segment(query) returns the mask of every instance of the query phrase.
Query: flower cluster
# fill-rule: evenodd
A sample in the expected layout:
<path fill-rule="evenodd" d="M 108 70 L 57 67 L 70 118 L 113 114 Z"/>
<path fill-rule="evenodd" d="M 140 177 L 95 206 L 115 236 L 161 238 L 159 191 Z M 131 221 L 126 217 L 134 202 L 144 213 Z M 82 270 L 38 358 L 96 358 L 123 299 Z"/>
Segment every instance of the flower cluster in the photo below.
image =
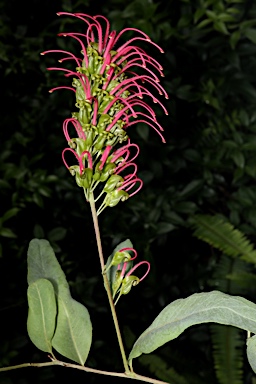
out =
<path fill-rule="evenodd" d="M 121 296 L 129 293 L 132 287 L 138 284 L 146 277 L 150 270 L 150 263 L 147 261 L 142 261 L 137 264 L 133 267 L 133 260 L 137 257 L 137 253 L 135 249 L 131 248 L 123 248 L 114 253 L 113 257 L 110 257 L 103 272 L 103 273 L 107 273 L 108 279 L 110 283 L 113 299 L 115 299 L 115 305 Z M 147 266 L 147 270 L 143 277 L 139 278 L 133 274 L 136 269 L 143 264 Z M 134 254 L 133 258 L 131 254 Z"/>
<path fill-rule="evenodd" d="M 118 34 L 114 31 L 110 32 L 110 24 L 104 16 L 90 16 L 85 14 L 61 12 L 57 15 L 66 15 L 74 17 L 85 22 L 87 29 L 85 33 L 71 32 L 58 34 L 62 36 L 68 36 L 78 41 L 81 47 L 81 57 L 77 57 L 70 52 L 62 50 L 52 50 L 43 52 L 42 54 L 53 52 L 65 55 L 58 62 L 72 62 L 76 65 L 75 70 L 58 67 L 50 67 L 49 70 L 59 70 L 64 72 L 66 78 L 72 77 L 72 86 L 62 86 L 51 89 L 50 92 L 60 89 L 69 89 L 75 93 L 78 111 L 73 113 L 71 118 L 65 119 L 63 129 L 69 148 L 64 149 L 62 156 L 65 165 L 75 178 L 78 185 L 84 189 L 87 200 L 93 197 L 94 201 L 103 199 L 97 211 L 99 215 L 106 206 L 115 206 L 119 201 L 123 201 L 137 193 L 142 186 L 142 180 L 137 177 L 137 167 L 134 161 L 139 152 L 139 148 L 136 144 L 132 144 L 127 133 L 127 128 L 139 122 L 145 123 L 152 127 L 160 136 L 164 143 L 163 129 L 157 121 L 153 109 L 143 99 L 146 95 L 161 106 L 167 115 L 167 111 L 161 102 L 149 91 L 148 86 L 157 90 L 159 94 L 168 98 L 167 94 L 160 84 L 154 70 L 163 76 L 162 69 L 159 63 L 142 49 L 134 44 L 135 41 L 145 41 L 163 52 L 145 33 L 133 28 L 126 28 Z M 114 49 L 120 39 L 127 31 L 134 31 L 140 34 Z M 104 183 L 104 187 L 99 188 L 100 192 L 96 199 L 93 194 L 96 188 L 100 183 Z M 134 67 L 143 69 L 145 73 L 140 75 L 132 71 Z"/>

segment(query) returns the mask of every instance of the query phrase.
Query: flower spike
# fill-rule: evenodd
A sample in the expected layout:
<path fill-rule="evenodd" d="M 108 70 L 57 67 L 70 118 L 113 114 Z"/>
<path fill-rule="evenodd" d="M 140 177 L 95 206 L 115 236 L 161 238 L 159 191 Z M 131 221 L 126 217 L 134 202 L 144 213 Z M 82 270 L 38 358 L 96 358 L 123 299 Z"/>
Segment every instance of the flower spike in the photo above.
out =
<path fill-rule="evenodd" d="M 87 201 L 95 195 L 94 201 L 99 202 L 98 215 L 107 207 L 112 207 L 134 195 L 142 188 L 143 182 L 137 175 L 137 166 L 134 162 L 139 153 L 139 148 L 137 144 L 132 144 L 129 138 L 128 128 L 137 123 L 141 122 L 146 124 L 157 132 L 163 142 L 165 142 L 162 132 L 163 128 L 157 121 L 154 108 L 145 101 L 148 97 L 151 102 L 159 104 L 165 114 L 169 114 L 163 104 L 153 95 L 152 90 L 168 99 L 168 95 L 160 83 L 159 78 L 164 76 L 162 67 L 157 60 L 136 44 L 146 43 L 162 52 L 161 48 L 151 40 L 147 34 L 135 28 L 126 28 L 119 32 L 110 29 L 110 23 L 106 17 L 99 15 L 92 16 L 82 13 L 59 12 L 57 16 L 70 16 L 84 23 L 85 27 L 83 33 L 75 31 L 58 33 L 59 37 L 70 37 L 79 43 L 81 51 L 79 55 L 60 49 L 43 51 L 42 55 L 53 53 L 63 56 L 58 60 L 63 66 L 52 66 L 47 70 L 56 71 L 62 71 L 66 79 L 72 79 L 71 84 L 51 88 L 50 92 L 62 89 L 72 90 L 75 94 L 75 105 L 78 110 L 63 122 L 63 132 L 70 148 L 63 149 L 62 156 L 64 164 L 75 178 L 78 185 L 83 188 Z M 135 36 L 123 42 L 124 37 L 131 32 L 136 32 Z M 66 63 L 75 65 L 74 69 L 65 68 Z M 70 164 L 72 158 L 70 152 L 73 156 L 74 163 Z"/>

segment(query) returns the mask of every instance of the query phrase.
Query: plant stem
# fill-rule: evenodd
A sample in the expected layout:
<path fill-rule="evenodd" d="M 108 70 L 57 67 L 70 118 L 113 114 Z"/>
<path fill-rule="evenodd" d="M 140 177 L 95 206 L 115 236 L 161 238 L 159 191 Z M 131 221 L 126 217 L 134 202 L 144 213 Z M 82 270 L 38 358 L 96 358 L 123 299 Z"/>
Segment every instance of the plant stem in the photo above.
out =
<path fill-rule="evenodd" d="M 39 363 L 25 363 L 13 366 L 6 367 L 0 368 L 0 372 L 6 371 L 23 368 L 30 367 L 36 367 L 40 368 L 48 366 L 52 366 L 57 365 L 65 367 L 72 368 L 88 372 L 93 373 L 112 376 L 124 378 L 128 378 L 146 382 L 154 384 L 167 384 L 169 383 L 165 382 L 144 376 L 129 372 L 127 373 L 121 373 L 108 371 L 98 370 L 80 365 L 72 364 L 57 360 L 52 360 L 51 362 Z"/>
<path fill-rule="evenodd" d="M 97 244 L 99 256 L 104 283 L 106 289 L 109 302 L 114 323 L 118 341 L 120 350 L 122 357 L 124 367 L 126 373 L 130 373 L 130 371 L 127 360 L 125 352 L 121 334 L 114 303 L 113 300 L 110 287 L 109 282 L 105 273 L 104 272 L 104 268 L 105 266 L 103 254 L 101 240 L 99 227 L 98 220 L 93 193 L 90 193 L 89 201 L 91 208 L 92 215 L 94 226 Z"/>

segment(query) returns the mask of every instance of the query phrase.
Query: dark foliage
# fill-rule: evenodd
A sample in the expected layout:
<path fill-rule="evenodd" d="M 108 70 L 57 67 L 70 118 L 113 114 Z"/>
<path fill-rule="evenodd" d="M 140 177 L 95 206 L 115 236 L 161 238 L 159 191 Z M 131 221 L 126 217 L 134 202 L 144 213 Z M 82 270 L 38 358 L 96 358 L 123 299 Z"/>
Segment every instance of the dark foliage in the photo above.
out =
<path fill-rule="evenodd" d="M 87 365 L 100 369 L 122 371 L 122 364 L 101 278 L 89 208 L 61 161 L 61 152 L 65 145 L 61 124 L 74 108 L 72 94 L 59 92 L 49 95 L 48 90 L 63 81 L 63 76 L 45 71 L 53 61 L 38 54 L 42 51 L 56 47 L 75 50 L 80 48 L 67 39 L 55 37 L 58 32 L 74 28 L 73 20 L 57 17 L 56 12 L 60 10 L 93 14 L 103 14 L 111 20 L 112 28 L 134 27 L 141 29 L 165 50 L 165 55 L 153 52 L 164 68 L 165 77 L 162 82 L 169 95 L 165 103 L 169 113 L 168 118 L 154 106 L 165 132 L 167 142 L 164 146 L 156 133 L 141 124 L 131 129 L 130 135 L 141 147 L 139 162 L 140 177 L 145 181 L 141 193 L 127 202 L 105 211 L 100 218 L 105 256 L 109 255 L 118 242 L 130 238 L 141 256 L 152 263 L 152 272 L 141 286 L 135 287 L 129 295 L 121 299 L 117 309 L 128 349 L 164 306 L 173 300 L 217 287 L 220 281 L 224 291 L 230 290 L 216 272 L 221 266 L 219 253 L 193 237 L 187 220 L 195 214 L 220 214 L 242 231 L 255 243 L 256 217 L 256 163 L 255 159 L 256 139 L 256 6 L 253 1 L 209 0 L 170 0 L 136 0 L 128 2 L 117 0 L 98 1 L 80 0 L 45 1 L 31 0 L 23 2 L 1 0 L 0 5 L 0 74 L 2 94 L 1 102 L 0 163 L 0 280 L 1 300 L 0 365 L 5 366 L 31 361 L 45 361 L 46 357 L 31 344 L 26 333 L 27 304 L 26 297 L 26 254 L 29 241 L 34 237 L 49 239 L 70 283 L 73 296 L 86 305 L 91 315 L 94 331 L 92 350 Z M 138 372 L 155 375 L 172 383 L 220 383 L 215 377 L 209 327 L 204 325 L 188 331 L 177 340 L 156 351 L 155 359 L 140 358 L 135 364 Z M 98 383 L 99 377 L 60 368 L 36 369 L 29 368 L 0 374 L 0 384 L 55 383 L 57 378 L 78 382 Z M 235 292 L 255 301 L 255 288 L 238 284 Z M 243 383 L 252 383 L 252 371 L 245 362 Z M 254 266 L 249 264 L 250 272 L 254 274 Z M 100 377 L 101 384 L 110 378 Z M 113 384 L 122 380 L 110 379 Z"/>

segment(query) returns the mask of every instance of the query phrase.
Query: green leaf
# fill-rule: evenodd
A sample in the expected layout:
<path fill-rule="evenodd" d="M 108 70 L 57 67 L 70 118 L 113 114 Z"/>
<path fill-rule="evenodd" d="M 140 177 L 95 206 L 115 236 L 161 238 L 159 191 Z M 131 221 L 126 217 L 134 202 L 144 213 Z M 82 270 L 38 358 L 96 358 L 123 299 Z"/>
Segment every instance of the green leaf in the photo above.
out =
<path fill-rule="evenodd" d="M 245 159 L 243 153 L 239 151 L 234 151 L 231 155 L 231 156 L 233 159 L 236 165 L 240 168 L 244 168 L 245 163 Z"/>
<path fill-rule="evenodd" d="M 212 322 L 221 324 L 234 326 L 251 332 L 256 333 L 256 304 L 238 296 L 232 296 L 216 291 L 194 294 L 184 299 L 180 299 L 176 300 L 163 309 L 150 326 L 142 334 L 135 343 L 129 356 L 129 362 L 143 353 L 149 353 L 166 343 L 176 338 L 186 329 L 191 326 L 198 324 Z"/>
<path fill-rule="evenodd" d="M 200 29 L 206 26 L 212 22 L 210 19 L 205 19 L 201 21 L 196 27 L 198 29 Z"/>
<path fill-rule="evenodd" d="M 222 13 L 218 15 L 218 20 L 222 21 L 223 22 L 235 22 L 235 18 L 229 14 L 227 13 Z"/>
<path fill-rule="evenodd" d="M 92 338 L 92 327 L 88 311 L 83 305 L 73 299 L 69 293 L 64 294 L 58 294 L 58 313 L 56 330 L 52 342 L 53 347 L 62 355 L 82 365 L 85 363 L 90 349 Z"/>
<path fill-rule="evenodd" d="M 18 208 L 11 208 L 10 210 L 6 211 L 4 215 L 0 218 L 0 222 L 3 223 L 8 220 L 12 217 L 16 215 L 17 215 L 17 213 L 21 210 Z"/>
<path fill-rule="evenodd" d="M 232 49 L 236 49 L 235 48 L 238 42 L 241 37 L 241 32 L 238 30 L 237 30 L 233 32 L 230 37 L 230 44 Z"/>
<path fill-rule="evenodd" d="M 41 239 L 45 237 L 45 233 L 44 230 L 41 225 L 37 224 L 35 224 L 33 231 L 33 235 L 37 238 L 41 238 Z"/>
<path fill-rule="evenodd" d="M 184 201 L 180 203 L 178 203 L 175 205 L 176 211 L 177 212 L 192 214 L 195 212 L 196 208 L 196 204 L 193 202 L 188 201 Z"/>
<path fill-rule="evenodd" d="M 172 223 L 168 222 L 160 222 L 157 224 L 156 233 L 160 235 L 165 234 L 172 231 L 176 228 Z"/>
<path fill-rule="evenodd" d="M 204 182 L 202 180 L 194 179 L 196 180 L 192 180 L 189 184 L 187 184 L 183 190 L 179 192 L 179 197 L 182 196 L 183 198 L 194 194 L 197 190 L 201 188 Z"/>
<path fill-rule="evenodd" d="M 189 100 L 191 96 L 192 85 L 191 87 L 191 85 L 183 85 L 179 87 L 176 92 L 176 96 L 180 99 L 185 100 Z"/>
<path fill-rule="evenodd" d="M 249 363 L 254 372 L 256 373 L 256 335 L 247 339 L 247 355 Z"/>
<path fill-rule="evenodd" d="M 52 243 L 53 242 L 57 241 L 62 240 L 65 238 L 67 231 L 65 228 L 61 227 L 57 227 L 53 229 L 48 233 L 49 239 Z"/>
<path fill-rule="evenodd" d="M 216 21 L 218 18 L 217 14 L 214 12 L 210 10 L 206 10 L 206 14 L 211 21 Z"/>
<path fill-rule="evenodd" d="M 68 290 L 69 292 L 69 287 L 64 273 L 61 268 L 59 263 L 55 256 L 54 252 L 50 244 L 47 240 L 42 239 L 34 239 L 29 243 L 28 254 L 28 284 L 30 285 L 35 281 L 42 278 L 50 280 L 54 287 L 56 294 L 58 294 L 60 290 L 64 291 Z"/>
<path fill-rule="evenodd" d="M 15 238 L 17 237 L 15 233 L 9 228 L 5 228 L 4 227 L 0 228 L 0 236 L 1 236 L 9 238 Z"/>
<path fill-rule="evenodd" d="M 217 31 L 227 35 L 228 33 L 229 35 L 229 33 L 224 22 L 217 20 L 219 21 L 214 22 L 214 29 L 217 30 Z"/>
<path fill-rule="evenodd" d="M 228 222 L 225 222 L 222 218 L 218 216 L 202 215 L 197 215 L 190 219 L 190 222 L 195 229 L 194 236 L 195 236 L 222 251 L 227 255 L 234 257 L 240 257 L 244 260 L 252 263 L 256 263 L 256 251 L 253 246 L 249 241 L 244 235 L 243 233 L 233 227 L 233 225 Z"/>
<path fill-rule="evenodd" d="M 256 29 L 250 28 L 249 28 L 244 31 L 244 35 L 254 43 L 256 44 Z"/>
<path fill-rule="evenodd" d="M 27 328 L 30 339 L 34 343 L 36 347 L 45 352 L 52 353 L 52 343 L 51 343 L 55 328 L 56 324 L 56 319 L 57 309 L 55 295 L 53 286 L 48 280 L 44 279 L 40 279 L 30 284 L 27 292 L 29 309 L 27 323 Z"/>
<path fill-rule="evenodd" d="M 92 337 L 92 327 L 88 311 L 83 305 L 72 299 L 67 281 L 65 275 L 60 266 L 56 258 L 52 248 L 47 240 L 42 240 L 34 239 L 29 243 L 28 256 L 28 283 L 31 284 L 41 278 L 47 279 L 52 283 L 57 299 L 58 309 L 57 320 L 57 324 L 52 344 L 55 349 L 64 356 L 82 365 L 86 360 L 90 349 Z"/>
<path fill-rule="evenodd" d="M 198 8 L 195 12 L 193 18 L 194 23 L 196 24 L 201 17 L 205 14 L 205 9 L 203 8 Z"/>

